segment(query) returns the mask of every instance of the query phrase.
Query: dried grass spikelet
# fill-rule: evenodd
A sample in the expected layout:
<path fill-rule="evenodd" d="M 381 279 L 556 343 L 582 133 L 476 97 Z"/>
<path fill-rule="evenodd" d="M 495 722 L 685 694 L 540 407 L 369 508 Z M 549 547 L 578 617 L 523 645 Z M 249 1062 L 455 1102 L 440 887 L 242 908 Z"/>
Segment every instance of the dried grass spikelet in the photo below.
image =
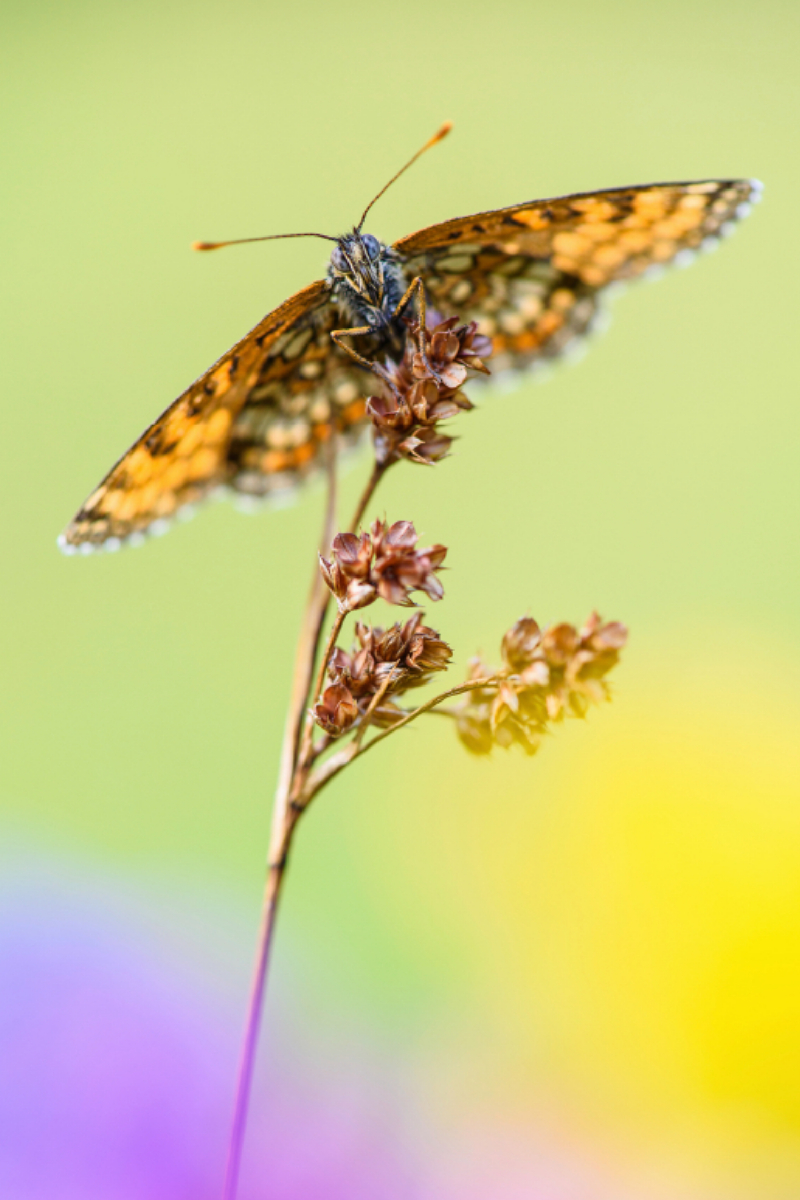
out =
<path fill-rule="evenodd" d="M 370 605 L 378 596 L 390 603 L 402 606 L 415 606 L 410 593 L 420 590 L 434 601 L 441 599 L 445 591 L 437 576 L 447 552 L 445 545 L 437 544 L 424 548 L 416 548 L 418 537 L 413 523 L 399 520 L 390 526 L 385 522 L 376 519 L 367 534 L 340 533 L 334 538 L 330 560 L 320 555 L 320 569 L 326 584 L 337 600 L 340 612 L 347 612 Z"/>
<path fill-rule="evenodd" d="M 495 673 L 478 659 L 471 661 L 468 677 L 477 679 L 496 674 L 500 677 L 496 689 L 478 688 L 469 692 L 467 702 L 457 714 L 457 729 L 462 742 L 474 754 L 488 754 L 495 745 L 506 747 L 517 743 L 530 755 L 537 751 L 550 723 L 563 720 L 565 716 L 584 717 L 590 706 L 611 698 L 606 676 L 619 660 L 619 655 L 627 640 L 627 628 L 619 622 L 602 623 L 598 614 L 594 612 L 581 629 L 564 622 L 542 630 L 531 617 L 522 618 L 504 635 L 501 650 L 505 666 Z"/>
<path fill-rule="evenodd" d="M 384 465 L 403 458 L 430 465 L 445 457 L 451 449 L 453 438 L 439 430 L 438 424 L 474 407 L 460 389 L 471 370 L 489 374 L 483 361 L 491 352 L 491 340 L 477 333 L 477 324 L 458 325 L 458 317 L 441 320 L 437 314 L 430 311 L 423 335 L 424 355 L 419 348 L 421 329 L 419 321 L 410 322 L 403 359 L 397 364 L 387 361 L 386 370 L 390 383 L 384 395 L 371 397 L 366 406 L 373 423 L 376 459 Z"/>
<path fill-rule="evenodd" d="M 339 737 L 352 726 L 358 715 L 358 707 L 348 688 L 343 683 L 336 683 L 326 688 L 313 711 L 314 721 L 332 738 Z"/>
<path fill-rule="evenodd" d="M 409 690 L 427 683 L 436 673 L 446 670 L 452 657 L 452 648 L 440 638 L 438 632 L 422 623 L 424 614 L 418 610 L 408 621 L 385 628 L 368 626 L 358 622 L 355 629 L 356 640 L 351 652 L 337 647 L 331 657 L 328 669 L 331 686 L 323 693 L 322 708 L 318 705 L 314 712 L 315 721 L 331 736 L 338 737 L 355 723 L 356 717 L 338 724 L 329 717 L 326 696 L 337 688 L 334 698 L 337 704 L 348 703 L 347 717 L 354 708 L 357 715 L 363 716 L 378 693 L 382 693 L 382 699 L 372 713 L 371 720 L 375 725 L 385 727 L 401 719 L 404 714 L 395 704 L 396 698 Z"/>

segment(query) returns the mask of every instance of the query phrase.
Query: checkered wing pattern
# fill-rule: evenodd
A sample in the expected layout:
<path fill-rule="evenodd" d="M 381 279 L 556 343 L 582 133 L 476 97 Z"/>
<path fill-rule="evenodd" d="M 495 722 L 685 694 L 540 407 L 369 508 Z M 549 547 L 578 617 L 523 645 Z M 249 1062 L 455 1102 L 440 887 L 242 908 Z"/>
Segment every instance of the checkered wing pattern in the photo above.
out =
<path fill-rule="evenodd" d="M 477 320 L 481 331 L 493 339 L 492 371 L 525 368 L 540 359 L 558 355 L 591 326 L 602 290 L 615 283 L 655 273 L 670 263 L 685 265 L 698 250 L 709 248 L 747 213 L 761 186 L 749 179 L 648 185 L 541 200 L 452 220 L 422 230 L 395 243 L 410 275 L 422 275 L 431 304 L 445 315 L 457 314 L 464 320 Z"/>
<path fill-rule="evenodd" d="M 329 289 L 322 280 L 301 291 L 271 313 L 204 374 L 149 427 L 105 477 L 61 536 L 60 545 L 67 552 L 88 552 L 96 548 L 115 549 L 124 542 L 136 544 L 148 533 L 161 533 L 175 514 L 182 512 L 220 487 L 259 497 L 279 492 L 302 480 L 315 465 L 334 424 L 346 435 L 364 424 L 364 375 L 329 337 L 336 313 L 329 301 Z"/>
<path fill-rule="evenodd" d="M 94 491 L 58 541 L 66 552 L 113 549 L 164 529 L 172 518 L 220 487 L 257 498 L 292 489 L 320 464 L 323 446 L 334 428 L 346 437 L 356 437 L 366 423 L 365 402 L 371 380 L 329 337 L 342 319 L 326 281 L 318 281 L 287 300 L 218 361 L 149 427 Z M 684 263 L 726 233 L 758 197 L 760 186 L 753 181 L 729 180 L 640 186 L 532 202 L 436 224 L 394 243 L 408 279 L 422 275 L 430 303 L 443 314 L 474 321 L 493 341 L 492 370 L 520 370 L 563 351 L 591 326 L 602 291 L 617 282 L 650 274 L 671 263 Z M 383 334 L 359 338 L 358 350 L 368 361 L 382 358 L 389 346 Z"/>

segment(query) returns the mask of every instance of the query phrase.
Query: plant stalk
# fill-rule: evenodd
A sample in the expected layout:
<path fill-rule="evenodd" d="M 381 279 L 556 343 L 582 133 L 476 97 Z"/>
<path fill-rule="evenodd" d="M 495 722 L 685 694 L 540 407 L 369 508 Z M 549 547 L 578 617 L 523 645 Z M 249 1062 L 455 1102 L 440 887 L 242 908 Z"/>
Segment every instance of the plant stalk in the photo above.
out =
<path fill-rule="evenodd" d="M 239 1070 L 222 1200 L 236 1200 L 244 1140 L 277 911 L 291 843 L 298 820 L 305 807 L 296 800 L 303 793 L 312 758 L 313 720 L 305 711 L 313 681 L 312 703 L 323 686 L 325 669 L 343 620 L 342 613 L 337 615 L 315 678 L 314 670 L 330 595 L 316 566 L 297 645 L 292 688 L 282 747 L 278 782 L 274 801 L 267 872 L 255 963 Z M 328 484 L 325 516 L 320 548 L 324 552 L 328 551 L 334 535 L 336 499 L 336 437 L 332 434 L 326 462 Z M 376 462 L 357 505 L 350 527 L 353 531 L 357 529 L 387 467 Z"/>
<path fill-rule="evenodd" d="M 247 1026 L 242 1050 L 222 1200 L 235 1200 L 237 1194 L 239 1173 L 252 1084 L 252 1080 L 270 956 L 279 896 L 285 868 L 285 859 L 281 864 L 269 865 L 258 942 L 258 949 L 249 1002 Z"/>

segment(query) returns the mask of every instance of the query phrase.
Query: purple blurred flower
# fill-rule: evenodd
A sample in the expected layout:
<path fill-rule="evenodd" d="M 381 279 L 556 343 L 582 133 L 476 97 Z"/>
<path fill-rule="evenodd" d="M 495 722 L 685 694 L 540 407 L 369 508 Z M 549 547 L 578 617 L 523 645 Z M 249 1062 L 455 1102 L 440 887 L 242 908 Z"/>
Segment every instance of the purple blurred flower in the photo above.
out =
<path fill-rule="evenodd" d="M 245 997 L 228 1010 L 190 967 L 177 965 L 129 916 L 88 894 L 78 895 L 31 878 L 5 899 L 0 939 L 0 1196 L 9 1200 L 219 1200 Z M 240 1200 L 421 1200 L 422 1193 L 409 1176 L 373 1090 L 287 1079 L 271 1062 L 270 1101 L 257 1095 L 247 1141 Z"/>
<path fill-rule="evenodd" d="M 68 880 L 64 865 L 38 867 L 1 871 L 3 923 L 0 934 L 0 1196 L 6 1200 L 219 1200 L 244 1007 L 244 985 L 221 990 L 211 974 L 226 976 L 213 935 L 199 917 L 193 929 L 179 924 L 179 934 L 153 926 L 172 911 L 162 894 L 158 907 L 143 895 L 113 904 L 108 897 L 125 897 L 127 883 L 118 875 L 92 883 L 88 869 Z M 239 1200 L 487 1200 L 623 1200 L 622 1189 L 600 1183 L 569 1146 L 559 1146 L 531 1119 L 505 1125 L 496 1112 L 482 1114 L 476 1128 L 467 1115 L 459 1128 L 420 1127 L 420 1107 L 406 1062 L 377 1059 L 362 1025 L 344 1048 L 322 1043 L 318 1032 L 283 1021 L 273 994 L 246 1145 Z M 203 970 L 174 947 L 193 941 L 203 953 Z M 276 1063 L 278 1045 L 293 1047 Z"/>

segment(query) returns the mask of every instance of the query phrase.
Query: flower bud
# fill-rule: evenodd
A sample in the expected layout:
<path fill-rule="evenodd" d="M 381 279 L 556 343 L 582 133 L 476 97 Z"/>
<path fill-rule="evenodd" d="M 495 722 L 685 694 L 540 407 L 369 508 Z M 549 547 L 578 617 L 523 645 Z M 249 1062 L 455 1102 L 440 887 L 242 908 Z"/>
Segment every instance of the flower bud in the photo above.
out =
<path fill-rule="evenodd" d="M 525 617 L 519 619 L 504 636 L 501 649 L 504 659 L 512 670 L 518 671 L 522 670 L 532 662 L 535 651 L 539 648 L 541 641 L 541 632 L 537 623 L 533 618 Z"/>
<path fill-rule="evenodd" d="M 358 706 L 349 689 L 342 683 L 335 683 L 326 688 L 320 700 L 313 709 L 313 718 L 317 724 L 332 737 L 338 737 L 352 726 L 358 715 Z"/>
<path fill-rule="evenodd" d="M 494 739 L 489 721 L 468 711 L 459 712 L 456 722 L 457 733 L 463 745 L 472 753 L 478 755 L 489 755 L 494 745 Z"/>

